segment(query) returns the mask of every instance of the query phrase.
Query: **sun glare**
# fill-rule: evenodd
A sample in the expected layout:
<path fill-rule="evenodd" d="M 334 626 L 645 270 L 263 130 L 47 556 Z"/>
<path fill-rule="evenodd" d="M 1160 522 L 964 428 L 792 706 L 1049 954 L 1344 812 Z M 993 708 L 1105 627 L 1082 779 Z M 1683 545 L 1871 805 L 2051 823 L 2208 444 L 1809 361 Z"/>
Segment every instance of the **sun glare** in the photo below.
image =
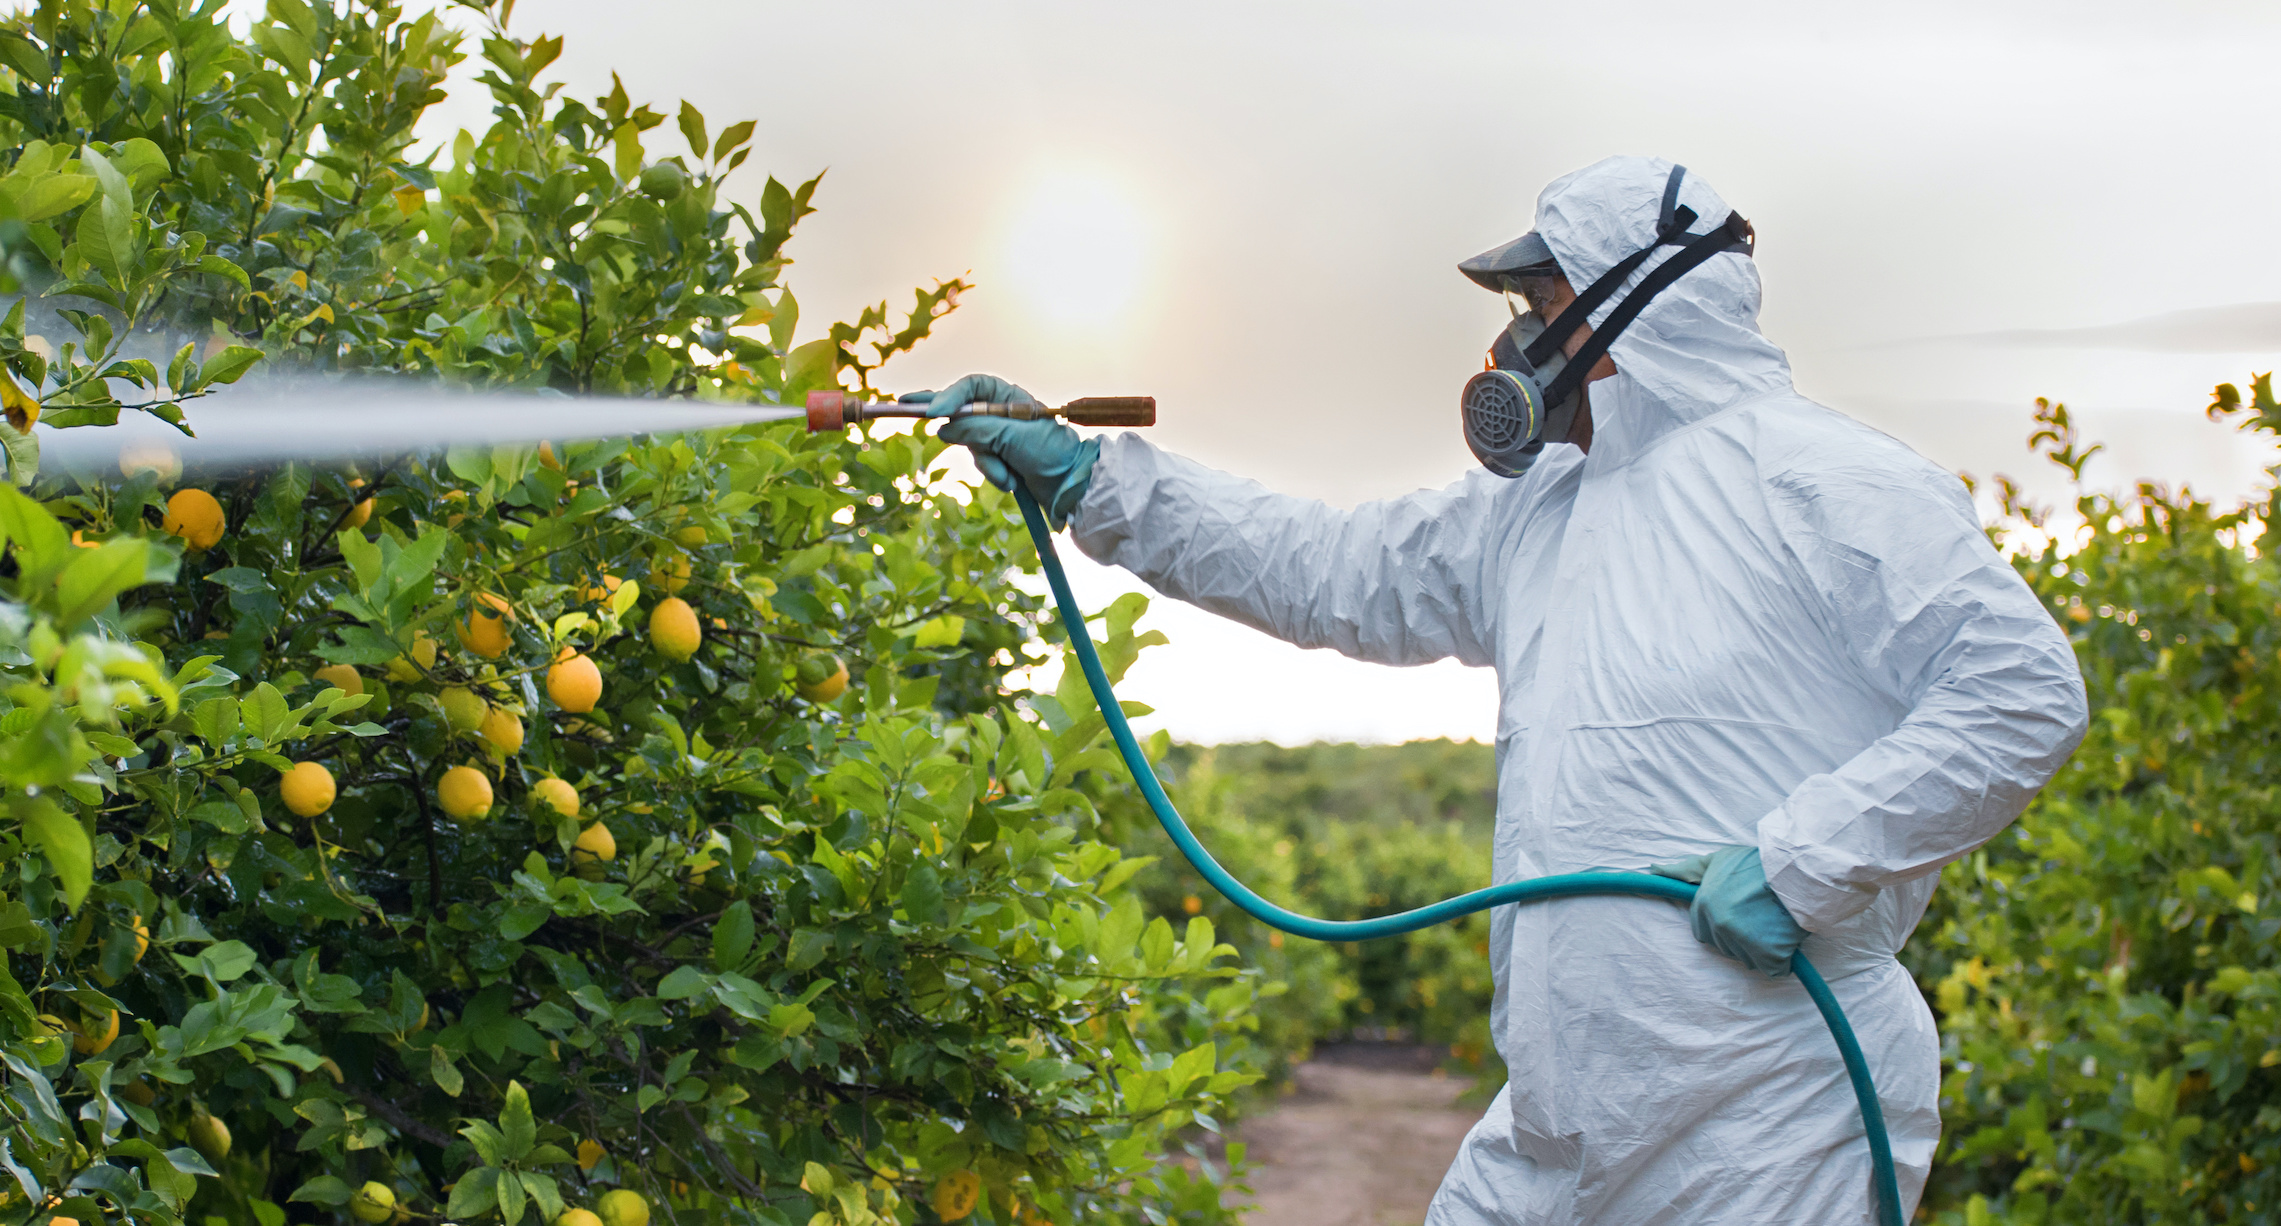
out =
<path fill-rule="evenodd" d="M 1140 212 L 1113 181 L 1096 174 L 1064 171 L 1047 176 L 1032 191 L 1016 215 L 1007 237 L 1006 266 L 1009 281 L 1038 315 L 1048 322 L 1074 328 L 1106 328 L 1121 323 L 1140 290 L 1147 238 Z"/>

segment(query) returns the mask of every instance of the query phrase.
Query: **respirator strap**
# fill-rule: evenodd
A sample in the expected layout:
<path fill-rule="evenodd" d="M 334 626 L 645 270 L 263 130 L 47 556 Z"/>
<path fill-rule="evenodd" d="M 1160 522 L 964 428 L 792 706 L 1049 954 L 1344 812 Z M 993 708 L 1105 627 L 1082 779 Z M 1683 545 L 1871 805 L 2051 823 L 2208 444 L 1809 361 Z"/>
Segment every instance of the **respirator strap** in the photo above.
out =
<path fill-rule="evenodd" d="M 1581 387 L 1589 371 L 1600 361 L 1624 329 L 1645 309 L 1656 295 L 1708 259 L 1731 249 L 1749 250 L 1752 232 L 1750 224 L 1737 213 L 1730 213 L 1723 225 L 1696 237 L 1653 272 L 1619 305 L 1567 363 L 1544 392 L 1546 404 L 1558 404 Z"/>
<path fill-rule="evenodd" d="M 1602 305 L 1662 246 L 1685 237 L 1684 232 L 1698 217 L 1690 208 L 1681 207 L 1670 218 L 1665 230 L 1659 233 L 1655 241 L 1635 252 L 1611 268 L 1580 295 L 1530 344 L 1524 355 L 1532 369 L 1540 368 L 1591 315 Z"/>
<path fill-rule="evenodd" d="M 1523 353 L 1532 370 L 1540 368 L 1594 312 L 1609 299 L 1650 256 L 1663 245 L 1693 244 L 1717 234 L 1734 234 L 1732 213 L 1727 224 L 1701 235 L 1687 232 L 1700 216 L 1691 208 L 1677 203 L 1686 172 L 1684 165 L 1673 165 L 1660 204 L 1657 234 L 1652 242 L 1614 266 L 1586 290 L 1556 319 L 1548 322 L 1546 329 Z M 1747 222 L 1743 222 L 1736 244 L 1748 254 L 1752 234 Z"/>

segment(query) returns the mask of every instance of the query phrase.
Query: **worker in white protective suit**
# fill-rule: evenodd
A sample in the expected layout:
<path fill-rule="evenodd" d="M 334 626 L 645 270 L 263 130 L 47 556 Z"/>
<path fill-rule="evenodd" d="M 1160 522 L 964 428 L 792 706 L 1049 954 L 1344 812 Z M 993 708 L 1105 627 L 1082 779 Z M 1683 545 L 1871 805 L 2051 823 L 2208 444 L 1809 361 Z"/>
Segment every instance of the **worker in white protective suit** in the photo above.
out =
<path fill-rule="evenodd" d="M 1560 178 L 1539 197 L 1535 232 L 1460 266 L 1479 283 L 1530 298 L 1468 393 L 1467 435 L 1485 465 L 1446 488 L 1339 511 L 1180 459 L 1131 434 L 1090 441 L 1053 422 L 970 417 L 944 427 L 1003 488 L 1020 479 L 1085 551 L 1171 594 L 1299 645 L 1400 666 L 1450 658 L 1499 671 L 1497 881 L 1649 865 L 1703 884 L 1690 911 L 1629 897 L 1590 897 L 1492 912 L 1493 1029 L 1510 1078 L 1448 1172 L 1427 1216 L 1430 1225 L 1873 1222 L 1871 1159 L 1856 1102 L 1823 1020 L 1786 967 L 1801 943 L 1856 1027 L 1881 1098 L 1909 1214 L 1921 1192 L 1938 1136 L 1939 1045 L 1928 1007 L 1895 956 L 1926 908 L 1941 869 L 1998 834 L 2066 758 L 2086 728 L 2086 696 L 2068 639 L 1983 533 L 1959 480 L 1897 442 L 1797 394 L 1783 353 L 1756 331 L 1760 294 L 1749 229 L 1702 180 L 1665 161 L 1624 156 Z M 973 400 L 1028 398 L 1002 380 L 974 375 L 935 396 L 935 415 Z"/>

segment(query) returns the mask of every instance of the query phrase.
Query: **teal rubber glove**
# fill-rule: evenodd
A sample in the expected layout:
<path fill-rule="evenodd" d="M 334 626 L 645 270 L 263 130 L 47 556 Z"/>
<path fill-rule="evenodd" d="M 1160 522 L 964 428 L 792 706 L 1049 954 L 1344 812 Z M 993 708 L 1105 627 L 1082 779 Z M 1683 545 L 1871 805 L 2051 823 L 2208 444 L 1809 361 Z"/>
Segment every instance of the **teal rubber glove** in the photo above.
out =
<path fill-rule="evenodd" d="M 1769 886 L 1757 847 L 1736 845 L 1672 863 L 1653 866 L 1654 874 L 1698 884 L 1699 890 L 1690 907 L 1691 928 L 1697 940 L 1773 978 L 1789 974 L 1791 959 L 1807 936 Z"/>
<path fill-rule="evenodd" d="M 1025 421 L 981 416 L 950 420 L 939 432 L 945 441 L 968 446 L 985 477 L 997 488 L 1012 492 L 1017 477 L 1037 500 L 1054 530 L 1062 529 L 1085 495 L 1099 451 L 1099 440 L 1082 438 L 1067 426 L 1050 419 Z M 931 395 L 928 417 L 945 417 L 969 403 L 1036 399 L 1021 388 L 993 375 L 970 375 Z"/>

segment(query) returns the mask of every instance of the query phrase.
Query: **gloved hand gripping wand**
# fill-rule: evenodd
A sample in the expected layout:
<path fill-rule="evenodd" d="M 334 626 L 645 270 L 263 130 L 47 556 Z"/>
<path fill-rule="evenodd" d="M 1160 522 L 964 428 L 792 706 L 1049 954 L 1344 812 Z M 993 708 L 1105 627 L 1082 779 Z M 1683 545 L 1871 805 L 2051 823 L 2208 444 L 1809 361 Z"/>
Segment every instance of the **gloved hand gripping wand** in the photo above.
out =
<path fill-rule="evenodd" d="M 1686 904 L 1696 895 L 1696 885 L 1646 873 L 1593 872 L 1558 875 L 1492 886 L 1399 914 L 1355 921 L 1334 921 L 1300 915 L 1262 897 L 1229 874 L 1201 844 L 1164 791 L 1129 724 L 1096 651 L 1057 554 L 1043 511 L 1027 488 L 1017 483 L 1014 494 L 1054 596 L 1058 615 L 1122 759 L 1164 831 L 1192 866 L 1215 888 L 1246 913 L 1272 927 L 1306 938 L 1329 942 L 1376 939 L 1419 930 L 1497 906 L 1587 895 L 1630 894 Z M 1836 1043 L 1856 1095 L 1871 1153 L 1873 1186 L 1880 1226 L 1904 1226 L 1896 1171 L 1876 1089 L 1857 1038 L 1834 994 L 1802 951 L 1792 956 L 1791 968 L 1822 1015 Z M 841 421 L 819 424 L 818 397 L 838 394 L 820 392 L 809 399 L 810 429 L 838 429 Z M 873 413 L 867 404 L 865 416 L 924 416 L 924 409 Z M 1147 401 L 1149 421 L 1130 424 L 1154 424 L 1154 401 L 1146 398 L 1119 398 Z"/>

